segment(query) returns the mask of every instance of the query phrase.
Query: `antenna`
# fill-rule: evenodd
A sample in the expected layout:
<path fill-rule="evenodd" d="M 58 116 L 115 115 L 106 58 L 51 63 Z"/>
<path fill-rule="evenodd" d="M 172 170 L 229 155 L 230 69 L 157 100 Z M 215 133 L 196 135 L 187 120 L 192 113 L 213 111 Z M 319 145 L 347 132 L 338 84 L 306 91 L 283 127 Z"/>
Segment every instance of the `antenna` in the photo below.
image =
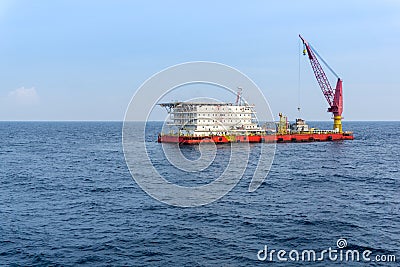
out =
<path fill-rule="evenodd" d="M 236 105 L 241 105 L 242 99 L 241 100 L 242 88 L 240 87 L 238 87 L 236 102 Z"/>

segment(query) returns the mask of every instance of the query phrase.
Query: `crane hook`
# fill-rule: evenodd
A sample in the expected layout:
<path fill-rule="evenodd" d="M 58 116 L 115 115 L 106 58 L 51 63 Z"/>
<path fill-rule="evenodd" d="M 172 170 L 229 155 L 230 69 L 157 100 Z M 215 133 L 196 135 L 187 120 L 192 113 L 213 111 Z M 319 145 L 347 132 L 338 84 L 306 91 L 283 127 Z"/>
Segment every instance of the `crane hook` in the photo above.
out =
<path fill-rule="evenodd" d="M 303 42 L 303 55 L 307 55 L 305 54 L 307 53 L 305 44 Z"/>

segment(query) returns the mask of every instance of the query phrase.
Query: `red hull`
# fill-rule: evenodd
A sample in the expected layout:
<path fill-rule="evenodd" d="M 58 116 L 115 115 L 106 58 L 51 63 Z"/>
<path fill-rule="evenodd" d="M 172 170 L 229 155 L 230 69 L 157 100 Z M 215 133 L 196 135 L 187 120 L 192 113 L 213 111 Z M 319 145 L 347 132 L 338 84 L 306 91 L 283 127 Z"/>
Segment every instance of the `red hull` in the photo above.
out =
<path fill-rule="evenodd" d="M 209 143 L 218 143 L 216 144 L 233 143 L 247 142 L 254 143 L 262 143 L 264 142 L 269 143 L 276 142 L 280 143 L 287 142 L 311 142 L 328 141 L 349 140 L 353 140 L 354 138 L 352 134 L 344 133 L 329 133 L 317 134 L 298 134 L 276 135 L 262 135 L 240 136 L 216 136 L 198 137 L 184 136 L 162 135 L 158 136 L 158 143 L 169 143 L 192 144 L 198 144 L 202 142 Z"/>

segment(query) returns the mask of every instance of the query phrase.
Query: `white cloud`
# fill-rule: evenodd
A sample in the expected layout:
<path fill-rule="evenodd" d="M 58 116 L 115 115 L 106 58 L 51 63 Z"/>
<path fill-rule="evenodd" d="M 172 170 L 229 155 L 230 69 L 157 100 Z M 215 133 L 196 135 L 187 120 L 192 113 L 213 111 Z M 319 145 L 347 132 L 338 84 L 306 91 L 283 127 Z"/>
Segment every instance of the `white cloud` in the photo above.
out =
<path fill-rule="evenodd" d="M 34 87 L 30 88 L 20 87 L 22 88 L 19 88 L 9 92 L 8 95 L 9 100 L 12 101 L 17 104 L 26 105 L 30 105 L 37 104 L 39 100 L 39 96 L 35 88 Z"/>

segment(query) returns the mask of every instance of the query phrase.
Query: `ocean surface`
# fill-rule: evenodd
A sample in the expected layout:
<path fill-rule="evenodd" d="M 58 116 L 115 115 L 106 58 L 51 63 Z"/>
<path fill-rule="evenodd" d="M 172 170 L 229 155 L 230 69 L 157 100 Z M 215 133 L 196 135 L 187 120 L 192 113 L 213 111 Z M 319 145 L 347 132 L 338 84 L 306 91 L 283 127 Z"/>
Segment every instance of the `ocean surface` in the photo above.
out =
<path fill-rule="evenodd" d="M 294 261 L 280 262 L 276 256 L 271 260 L 259 261 L 257 254 L 261 249 L 292 251 L 337 249 L 337 239 L 346 239 L 348 249 L 361 251 L 371 250 L 371 260 L 377 255 L 396 255 L 396 263 L 367 262 L 368 266 L 400 266 L 400 122 L 344 122 L 344 128 L 355 132 L 355 141 L 295 144 L 278 144 L 272 168 L 265 182 L 254 193 L 247 192 L 252 173 L 247 172 L 234 189 L 222 198 L 208 205 L 192 208 L 173 207 L 160 202 L 147 195 L 133 180 L 125 162 L 121 141 L 122 122 L 0 122 L 0 265 L 25 266 L 259 266 L 275 265 L 282 266 L 365 266 L 366 262 L 348 262 L 326 259 L 318 262 Z M 153 162 L 159 171 L 170 175 L 174 183 L 208 183 L 211 177 L 205 171 L 200 180 L 189 173 L 182 173 L 162 160 L 160 145 L 156 140 L 161 123 L 150 123 L 146 135 L 148 152 L 159 159 Z M 218 148 L 218 154 L 208 173 L 216 173 L 225 166 L 224 148 Z M 196 147 L 183 147 L 183 155 L 196 158 Z M 331 128 L 331 122 L 309 123 L 321 128 Z M 255 144 L 250 148 L 256 150 L 265 144 Z"/>

